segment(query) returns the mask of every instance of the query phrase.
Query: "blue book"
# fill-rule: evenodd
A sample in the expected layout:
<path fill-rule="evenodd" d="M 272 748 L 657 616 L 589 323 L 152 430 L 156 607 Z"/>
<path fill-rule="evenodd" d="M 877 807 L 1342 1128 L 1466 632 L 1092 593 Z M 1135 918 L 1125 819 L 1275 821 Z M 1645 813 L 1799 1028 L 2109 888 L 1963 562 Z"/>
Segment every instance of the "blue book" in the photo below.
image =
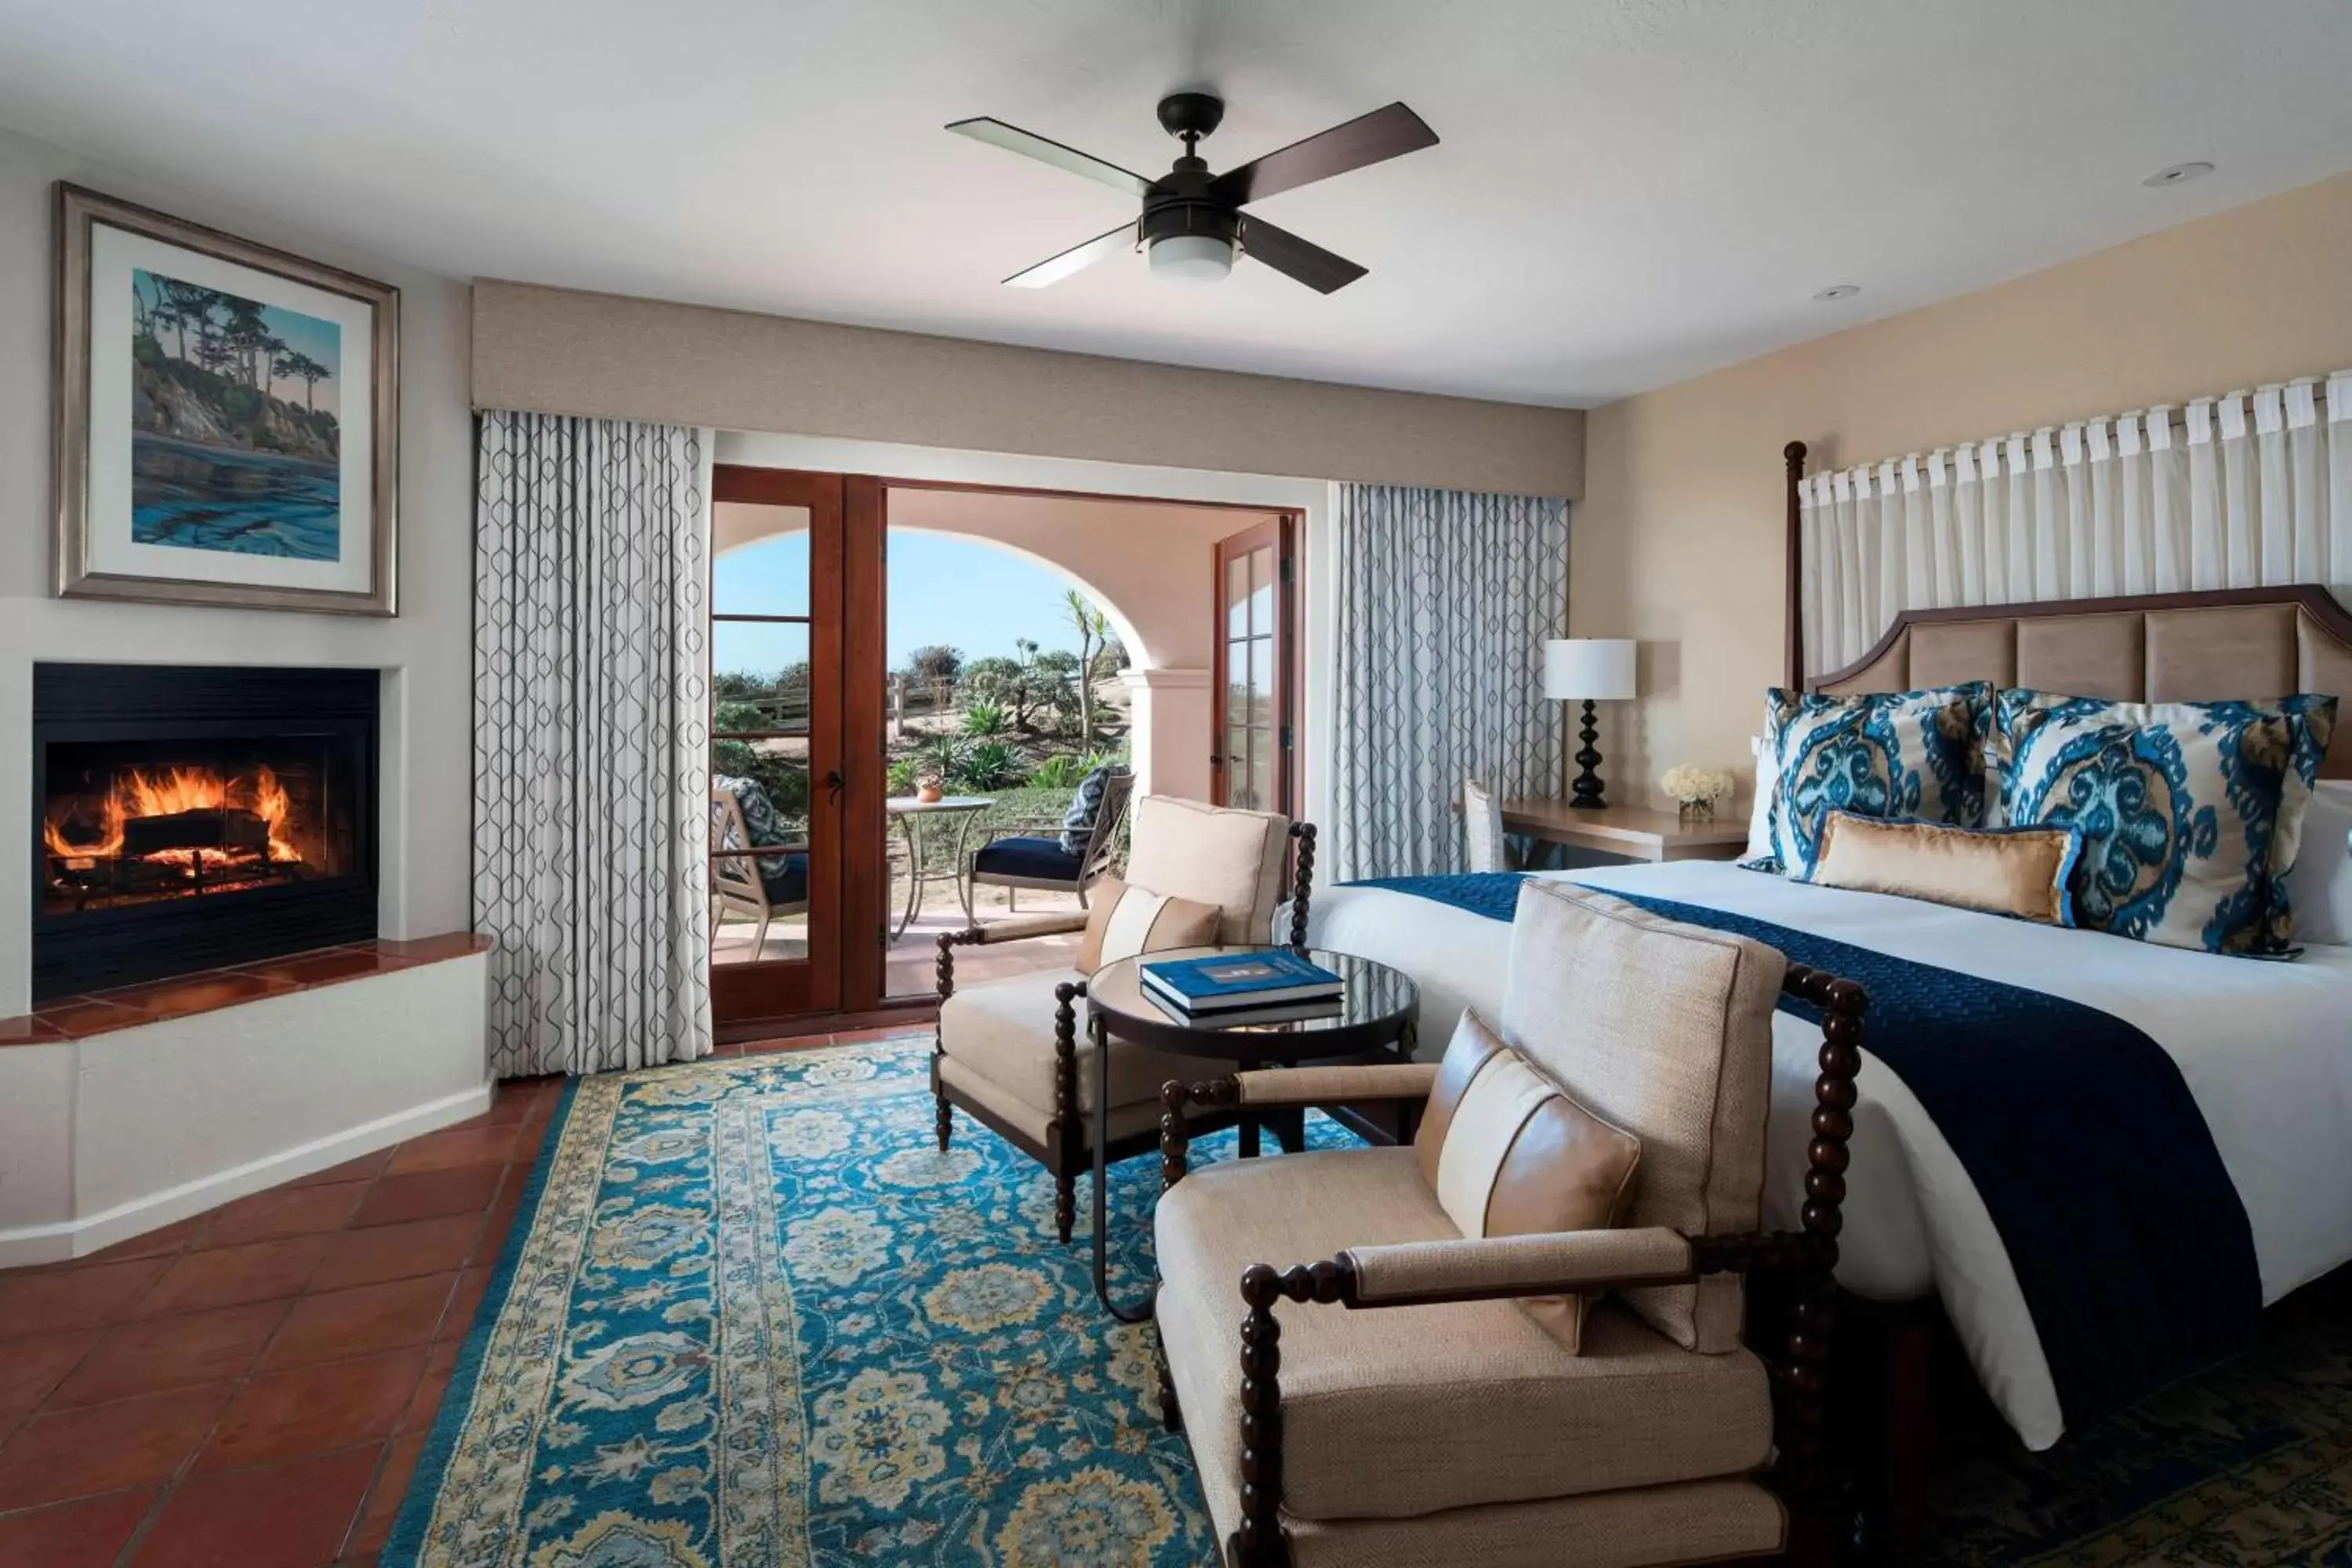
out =
<path fill-rule="evenodd" d="M 1260 1008 L 1288 1003 L 1327 1000 L 1342 994 L 1342 977 L 1282 948 L 1243 955 L 1147 963 L 1139 966 L 1143 985 L 1188 1011 L 1197 1013 L 1237 1008 Z"/>

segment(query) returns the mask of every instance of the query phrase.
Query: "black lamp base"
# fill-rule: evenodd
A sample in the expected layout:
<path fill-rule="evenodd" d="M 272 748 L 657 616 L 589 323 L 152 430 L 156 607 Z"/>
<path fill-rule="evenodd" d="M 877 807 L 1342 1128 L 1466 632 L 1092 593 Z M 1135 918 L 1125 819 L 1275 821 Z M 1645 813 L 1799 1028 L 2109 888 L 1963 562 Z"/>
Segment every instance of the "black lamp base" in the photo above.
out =
<path fill-rule="evenodd" d="M 1603 760 L 1596 746 L 1598 735 L 1595 701 L 1587 699 L 1583 703 L 1581 726 L 1579 738 L 1583 744 L 1571 759 L 1580 765 L 1580 772 L 1571 784 L 1571 806 L 1580 809 L 1598 810 L 1606 807 L 1603 782 L 1595 770 Z"/>

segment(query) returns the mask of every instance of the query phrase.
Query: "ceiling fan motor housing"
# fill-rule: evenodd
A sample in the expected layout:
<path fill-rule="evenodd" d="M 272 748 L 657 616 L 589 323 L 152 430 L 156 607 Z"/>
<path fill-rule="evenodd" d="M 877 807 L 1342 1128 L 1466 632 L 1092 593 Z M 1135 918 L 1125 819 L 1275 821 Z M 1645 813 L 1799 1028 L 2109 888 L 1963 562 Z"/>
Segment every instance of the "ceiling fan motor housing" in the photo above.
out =
<path fill-rule="evenodd" d="M 1205 170 L 1191 171 L 1180 169 L 1164 177 L 1146 199 L 1140 221 L 1140 238 L 1146 246 L 1176 235 L 1207 236 L 1232 242 L 1239 231 L 1239 212 L 1234 206 L 1209 199 L 1204 193 L 1210 178 Z"/>
<path fill-rule="evenodd" d="M 1214 132 L 1221 121 L 1224 110 L 1223 100 L 1213 94 L 1196 91 L 1184 91 L 1171 94 L 1160 100 L 1157 109 L 1159 121 L 1169 134 L 1181 138 L 1203 138 Z"/>

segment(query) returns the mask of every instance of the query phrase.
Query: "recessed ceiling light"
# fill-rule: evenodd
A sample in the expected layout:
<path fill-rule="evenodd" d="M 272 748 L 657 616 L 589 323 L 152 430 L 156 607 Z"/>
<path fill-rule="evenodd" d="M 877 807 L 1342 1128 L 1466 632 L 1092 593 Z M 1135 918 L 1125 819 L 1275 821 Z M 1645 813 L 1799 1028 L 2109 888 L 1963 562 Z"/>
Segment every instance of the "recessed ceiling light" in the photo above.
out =
<path fill-rule="evenodd" d="M 2169 166 L 2144 179 L 2143 185 L 2153 188 L 2161 188 L 2184 183 L 2201 177 L 2213 172 L 2215 165 L 2210 162 L 2193 161 Z"/>
<path fill-rule="evenodd" d="M 1851 283 L 1840 283 L 1819 289 L 1811 298 L 1817 301 L 1838 301 L 1853 298 L 1861 292 L 1861 286 Z"/>

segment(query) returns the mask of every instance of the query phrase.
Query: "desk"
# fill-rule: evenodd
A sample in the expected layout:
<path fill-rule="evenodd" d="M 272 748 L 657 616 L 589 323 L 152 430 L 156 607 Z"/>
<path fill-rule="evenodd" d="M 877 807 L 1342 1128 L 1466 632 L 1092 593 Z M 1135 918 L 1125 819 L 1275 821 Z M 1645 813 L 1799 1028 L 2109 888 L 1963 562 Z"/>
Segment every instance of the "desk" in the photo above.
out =
<path fill-rule="evenodd" d="M 1554 798 L 1505 801 L 1500 811 L 1505 830 L 1581 849 L 1653 862 L 1691 859 L 1734 859 L 1743 854 L 1748 837 L 1747 820 L 1720 816 L 1709 823 L 1685 825 L 1675 813 L 1622 805 L 1583 811 Z"/>

